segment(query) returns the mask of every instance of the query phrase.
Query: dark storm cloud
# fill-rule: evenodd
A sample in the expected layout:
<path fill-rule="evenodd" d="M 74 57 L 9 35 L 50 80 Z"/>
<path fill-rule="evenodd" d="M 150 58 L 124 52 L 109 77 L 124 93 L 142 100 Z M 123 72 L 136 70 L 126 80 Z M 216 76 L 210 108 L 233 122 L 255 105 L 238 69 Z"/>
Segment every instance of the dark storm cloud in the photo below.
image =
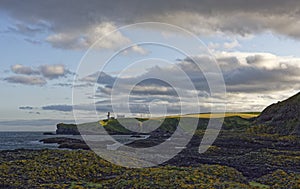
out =
<path fill-rule="evenodd" d="M 47 2 L 43 2 L 35 0 L 26 1 L 2 0 L 0 9 L 19 22 L 10 28 L 10 30 L 28 35 L 28 33 L 39 33 L 48 31 L 49 35 L 46 40 L 55 47 L 72 49 L 77 48 L 86 48 L 97 38 L 116 28 L 115 26 L 135 23 L 145 21 L 150 21 L 163 22 L 178 25 L 199 34 L 209 34 L 222 33 L 242 36 L 265 31 L 270 31 L 295 38 L 300 38 L 300 32 L 299 23 L 300 13 L 298 7 L 300 7 L 300 2 L 295 0 L 280 1 L 278 0 L 267 0 L 263 1 L 255 0 L 251 1 L 227 0 L 223 1 L 213 0 L 198 0 L 178 1 L 141 1 L 135 0 L 123 1 L 119 0 L 113 1 L 102 1 L 94 0 L 87 2 L 82 0 L 72 1 L 60 1 L 56 0 Z M 112 36 L 112 41 L 125 43 L 129 41 L 120 34 Z M 107 48 L 113 48 L 114 43 L 108 42 L 103 46 Z"/>

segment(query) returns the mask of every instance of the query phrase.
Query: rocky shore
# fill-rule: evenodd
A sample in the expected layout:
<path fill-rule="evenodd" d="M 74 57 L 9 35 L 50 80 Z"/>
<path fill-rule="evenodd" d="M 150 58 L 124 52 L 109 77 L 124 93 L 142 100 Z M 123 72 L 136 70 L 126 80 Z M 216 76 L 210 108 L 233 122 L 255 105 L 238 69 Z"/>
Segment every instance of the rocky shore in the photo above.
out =
<path fill-rule="evenodd" d="M 198 152 L 203 133 L 200 132 L 192 138 L 192 139 L 180 153 L 170 160 L 164 163 L 163 165 L 170 165 L 179 167 L 184 166 L 197 166 L 201 164 L 217 164 L 232 167 L 241 172 L 245 176 L 250 179 L 254 179 L 266 174 L 269 174 L 278 169 L 286 171 L 300 172 L 300 145 L 300 139 L 296 136 L 263 135 L 250 133 L 249 131 L 222 131 L 218 138 L 206 152 L 201 154 Z M 89 146 L 81 139 L 62 138 L 53 138 L 41 140 L 42 142 L 49 143 L 58 143 L 60 148 L 79 149 L 90 150 Z M 163 142 L 167 138 L 163 137 L 159 138 L 150 136 L 148 139 L 138 139 L 133 142 L 125 145 L 135 148 L 145 148 L 157 145 Z M 110 141 L 106 141 L 101 144 L 96 144 L 104 149 L 109 145 L 114 143 Z"/>
<path fill-rule="evenodd" d="M 49 138 L 40 140 L 40 142 L 42 142 L 48 144 L 54 143 L 59 144 L 58 148 L 76 149 L 90 150 L 88 149 L 90 149 L 88 145 L 81 139 L 75 139 L 64 137 L 56 137 L 54 138 Z"/>
<path fill-rule="evenodd" d="M 300 188 L 300 138 L 298 132 L 299 119 L 300 92 L 298 94 L 285 101 L 267 107 L 257 119 L 244 119 L 240 117 L 229 117 L 224 119 L 223 127 L 217 138 L 205 153 L 199 153 L 199 146 L 204 135 L 208 119 L 200 119 L 195 134 L 186 146 L 180 146 L 182 151 L 169 160 L 153 168 L 135 169 L 124 168 L 110 163 L 96 155 L 82 139 L 75 139 L 64 137 L 54 137 L 41 140 L 43 143 L 58 143 L 60 148 L 77 150 L 22 150 L 0 151 L 0 188 L 127 188 Z M 123 144 L 135 148 L 148 148 L 165 142 L 173 133 L 178 122 L 178 118 L 167 118 L 160 127 L 150 133 L 148 138 L 137 138 L 132 142 Z M 109 134 L 131 134 L 135 136 L 144 133 L 132 133 L 120 125 L 117 120 L 108 120 L 102 125 Z M 56 134 L 79 134 L 77 126 L 73 124 L 58 124 Z M 100 124 L 96 122 L 83 125 L 90 127 L 90 133 L 97 133 Z M 98 147 L 105 148 L 109 145 L 113 145 L 112 141 L 97 142 Z M 126 156 L 121 158 L 128 158 L 132 164 L 138 163 L 139 159 Z M 180 138 L 171 139 L 171 143 L 176 143 Z M 145 157 L 152 154 L 141 154 Z"/>
<path fill-rule="evenodd" d="M 188 145 L 180 153 L 170 160 L 155 168 L 135 169 L 123 168 L 112 164 L 100 158 L 92 151 L 79 139 L 59 138 L 46 139 L 42 142 L 58 143 L 64 148 L 73 145 L 72 149 L 87 149 L 85 150 L 24 150 L 0 151 L 0 188 L 74 188 L 78 187 L 89 188 L 103 188 L 112 186 L 122 188 L 143 188 L 147 187 L 174 188 L 187 188 L 196 186 L 200 188 L 257 188 L 256 185 L 263 186 L 269 188 L 297 188 L 300 183 L 300 139 L 294 136 L 285 137 L 277 135 L 255 135 L 246 131 L 244 132 L 222 131 L 215 143 L 203 154 L 198 153 L 198 149 L 203 133 L 199 132 L 195 135 Z M 153 137 L 147 140 L 140 139 L 130 144 L 133 147 L 148 146 L 158 142 Z"/>

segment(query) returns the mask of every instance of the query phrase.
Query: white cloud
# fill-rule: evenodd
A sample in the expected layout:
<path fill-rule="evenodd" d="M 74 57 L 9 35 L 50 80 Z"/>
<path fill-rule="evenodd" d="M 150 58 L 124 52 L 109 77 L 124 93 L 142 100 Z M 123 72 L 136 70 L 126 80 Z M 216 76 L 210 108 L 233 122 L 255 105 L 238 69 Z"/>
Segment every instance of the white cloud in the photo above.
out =
<path fill-rule="evenodd" d="M 245 66 L 249 66 L 251 65 L 260 68 L 265 68 L 270 70 L 275 69 L 284 68 L 287 66 L 300 67 L 300 58 L 291 56 L 278 56 L 274 54 L 270 53 L 254 52 L 228 52 L 222 51 L 224 52 L 215 52 L 215 55 L 217 59 L 227 58 L 234 58 L 238 61 L 240 65 Z"/>
<path fill-rule="evenodd" d="M 122 52 L 124 55 L 127 55 L 131 52 L 137 53 L 142 55 L 146 55 L 150 52 L 146 50 L 146 49 L 139 45 L 133 45 L 133 46 L 127 49 Z"/>
<path fill-rule="evenodd" d="M 138 45 L 135 45 L 131 47 L 132 51 L 136 52 L 143 55 L 148 54 L 148 51 L 143 48 L 142 47 Z"/>
<path fill-rule="evenodd" d="M 72 74 L 72 72 L 68 70 L 65 66 L 61 64 L 47 65 L 42 65 L 36 68 L 34 68 L 29 66 L 25 66 L 20 64 L 16 64 L 11 66 L 11 71 L 16 74 L 8 77 L 4 78 L 4 80 L 10 83 L 16 83 L 28 85 L 44 85 L 47 83 L 46 79 L 51 79 L 49 80 L 56 79 L 61 77 L 65 77 L 69 74 Z M 42 75 L 40 76 L 33 76 L 31 75 Z"/>
<path fill-rule="evenodd" d="M 16 76 L 12 76 L 4 78 L 4 80 L 10 83 L 20 84 L 29 85 L 37 85 L 42 86 L 46 84 L 47 82 L 44 78 L 40 77 L 30 76 L 22 75 L 18 75 Z"/>
<path fill-rule="evenodd" d="M 224 44 L 224 48 L 227 49 L 232 49 L 238 47 L 240 47 L 241 46 L 239 42 L 235 39 L 236 40 L 234 40 L 231 42 L 225 42 Z"/>
<path fill-rule="evenodd" d="M 61 65 L 44 65 L 40 66 L 40 71 L 42 75 L 46 78 L 51 79 L 60 78 L 58 77 L 63 77 L 67 74 L 71 72 L 64 67 L 66 66 L 59 64 Z"/>
<path fill-rule="evenodd" d="M 209 42 L 207 47 L 212 51 L 214 51 L 219 48 L 220 48 L 221 45 L 219 43 Z"/>
<path fill-rule="evenodd" d="M 20 64 L 16 64 L 11 66 L 11 70 L 16 74 L 31 75 L 43 75 L 45 78 L 52 79 L 65 76 L 71 73 L 68 69 L 67 70 L 63 64 L 46 65 L 42 65 L 37 68 L 33 68 L 28 66 L 25 66 Z"/>
<path fill-rule="evenodd" d="M 93 25 L 86 29 L 81 32 L 77 31 L 77 30 L 58 33 L 53 34 L 47 37 L 47 41 L 51 43 L 55 47 L 59 48 L 72 49 L 86 49 L 90 47 L 95 43 L 96 43 L 94 47 L 100 49 L 104 48 L 105 49 L 117 49 L 117 48 L 127 44 L 131 41 L 126 37 L 119 31 L 114 31 L 118 29 L 114 24 L 109 22 L 105 22 L 98 25 Z"/>
<path fill-rule="evenodd" d="M 19 74 L 30 75 L 39 74 L 39 71 L 34 69 L 30 67 L 19 64 L 17 64 L 12 66 L 11 65 L 11 69 L 14 73 Z"/>

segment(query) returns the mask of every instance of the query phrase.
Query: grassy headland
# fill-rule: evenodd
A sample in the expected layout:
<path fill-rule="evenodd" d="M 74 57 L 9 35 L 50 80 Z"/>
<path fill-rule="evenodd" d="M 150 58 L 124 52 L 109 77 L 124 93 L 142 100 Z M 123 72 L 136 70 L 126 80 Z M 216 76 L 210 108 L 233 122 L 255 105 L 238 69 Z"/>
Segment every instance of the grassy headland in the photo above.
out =
<path fill-rule="evenodd" d="M 210 118 L 222 121 L 220 114 L 198 114 L 184 115 L 187 119 L 193 121 L 197 119 L 198 123 L 196 131 L 191 140 L 180 153 L 168 161 L 156 167 L 140 169 L 124 168 L 110 163 L 102 159 L 93 152 L 89 150 L 84 151 L 80 150 L 73 151 L 65 150 L 24 150 L 4 151 L 0 152 L 0 187 L 5 188 L 296 188 L 300 188 L 300 126 L 299 121 L 300 111 L 300 92 L 298 94 L 285 101 L 269 106 L 260 114 L 256 112 L 244 113 L 226 113 L 222 124 L 222 128 L 217 138 L 205 153 L 199 153 L 199 146 Z M 158 128 L 149 133 L 150 137 L 146 139 L 140 139 L 128 144 L 132 147 L 146 147 L 158 144 L 167 140 L 178 126 L 180 116 L 168 116 Z M 66 129 L 81 127 L 91 127 L 91 132 L 103 127 L 111 134 L 136 134 L 123 127 L 116 119 L 78 125 L 66 125 Z M 163 118 L 154 118 L 152 122 L 140 117 L 139 121 L 143 127 L 150 123 L 155 123 Z M 179 127 L 188 128 L 188 125 L 179 125 Z M 77 141 L 71 141 L 76 144 L 81 143 Z M 58 140 L 63 143 L 63 139 Z"/>

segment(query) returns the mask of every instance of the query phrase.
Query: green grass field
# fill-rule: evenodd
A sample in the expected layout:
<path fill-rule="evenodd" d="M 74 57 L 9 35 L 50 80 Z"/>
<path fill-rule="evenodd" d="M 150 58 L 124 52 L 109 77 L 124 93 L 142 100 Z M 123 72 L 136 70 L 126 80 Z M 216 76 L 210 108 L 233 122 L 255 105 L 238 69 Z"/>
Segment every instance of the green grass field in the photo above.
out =
<path fill-rule="evenodd" d="M 248 119 L 249 118 L 257 117 L 260 113 L 261 112 L 228 112 L 224 113 L 208 113 L 192 114 L 184 115 L 180 116 L 181 117 L 185 117 L 202 118 L 215 118 L 230 117 L 237 116 Z M 177 115 L 173 116 L 167 116 L 171 118 L 175 117 L 180 117 L 179 116 L 175 116 Z"/>

